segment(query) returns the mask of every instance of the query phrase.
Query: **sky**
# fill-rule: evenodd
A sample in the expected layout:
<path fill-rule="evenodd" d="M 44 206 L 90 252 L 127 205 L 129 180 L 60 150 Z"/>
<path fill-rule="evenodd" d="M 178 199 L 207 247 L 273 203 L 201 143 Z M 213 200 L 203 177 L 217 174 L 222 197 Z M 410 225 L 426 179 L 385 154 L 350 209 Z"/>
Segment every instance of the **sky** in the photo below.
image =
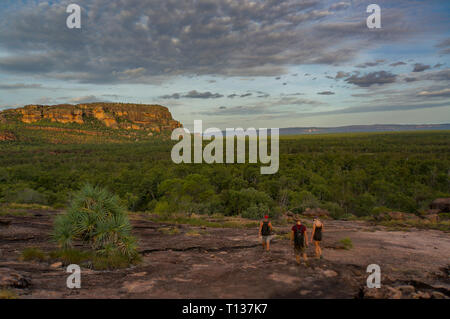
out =
<path fill-rule="evenodd" d="M 158 104 L 167 106 L 175 119 L 192 129 L 194 120 L 203 120 L 203 127 L 238 127 L 273 128 L 315 126 L 322 127 L 370 124 L 415 124 L 450 123 L 450 1 L 380 0 L 361 1 L 293 0 L 74 0 L 68 1 L 2 0 L 0 4 L 0 110 L 32 104 L 75 104 L 101 101 Z M 373 2 L 381 7 L 381 29 L 368 29 L 366 7 Z M 82 9 L 80 29 L 68 29 L 66 8 L 71 3 L 78 4 Z"/>

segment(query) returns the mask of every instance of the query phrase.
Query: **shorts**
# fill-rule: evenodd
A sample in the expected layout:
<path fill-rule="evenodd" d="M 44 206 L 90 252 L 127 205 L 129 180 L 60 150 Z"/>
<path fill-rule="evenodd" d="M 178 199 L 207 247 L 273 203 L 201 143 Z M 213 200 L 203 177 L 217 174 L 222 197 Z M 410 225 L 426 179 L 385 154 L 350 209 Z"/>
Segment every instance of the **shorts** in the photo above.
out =
<path fill-rule="evenodd" d="M 266 236 L 262 236 L 262 243 L 270 243 L 271 237 L 270 235 Z"/>
<path fill-rule="evenodd" d="M 304 254 L 306 250 L 305 244 L 304 246 L 300 246 L 294 245 L 294 251 L 296 255 Z"/>

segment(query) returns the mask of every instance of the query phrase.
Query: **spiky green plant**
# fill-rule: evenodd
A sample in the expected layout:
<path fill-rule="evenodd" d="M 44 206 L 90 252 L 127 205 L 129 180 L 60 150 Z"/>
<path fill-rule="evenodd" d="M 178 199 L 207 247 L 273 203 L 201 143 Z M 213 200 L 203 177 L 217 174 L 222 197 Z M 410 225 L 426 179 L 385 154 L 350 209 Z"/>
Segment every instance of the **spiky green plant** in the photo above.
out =
<path fill-rule="evenodd" d="M 99 187 L 94 187 L 87 183 L 80 191 L 76 193 L 66 214 L 58 216 L 55 221 L 54 227 L 53 238 L 58 242 L 62 249 L 71 249 L 74 240 L 80 240 L 91 246 L 93 250 L 100 254 L 110 255 L 119 253 L 131 259 L 135 258 L 137 254 L 137 246 L 135 238 L 131 234 L 132 227 L 127 216 L 126 209 L 122 206 L 118 197 Z"/>

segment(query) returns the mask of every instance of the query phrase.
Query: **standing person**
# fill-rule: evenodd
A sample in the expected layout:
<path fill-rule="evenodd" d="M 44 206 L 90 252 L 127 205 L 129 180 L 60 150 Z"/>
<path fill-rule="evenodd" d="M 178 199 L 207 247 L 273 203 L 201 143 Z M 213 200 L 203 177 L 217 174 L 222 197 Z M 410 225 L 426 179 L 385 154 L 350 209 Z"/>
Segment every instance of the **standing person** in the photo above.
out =
<path fill-rule="evenodd" d="M 322 240 L 323 225 L 322 221 L 320 221 L 318 217 L 315 217 L 313 221 L 313 228 L 312 233 L 311 244 L 314 240 L 316 258 L 322 258 L 322 250 L 320 246 L 320 243 Z"/>
<path fill-rule="evenodd" d="M 270 240 L 272 229 L 272 225 L 269 219 L 268 215 L 265 215 L 264 220 L 260 222 L 259 232 L 259 236 L 262 237 L 262 245 L 264 250 L 269 251 L 270 249 Z"/>
<path fill-rule="evenodd" d="M 296 224 L 292 227 L 291 238 L 291 242 L 293 245 L 297 263 L 299 266 L 301 261 L 300 258 L 302 256 L 305 262 L 305 265 L 308 266 L 307 261 L 306 249 L 308 240 L 306 229 L 306 228 L 307 227 L 302 224 L 300 219 L 296 219 Z"/>

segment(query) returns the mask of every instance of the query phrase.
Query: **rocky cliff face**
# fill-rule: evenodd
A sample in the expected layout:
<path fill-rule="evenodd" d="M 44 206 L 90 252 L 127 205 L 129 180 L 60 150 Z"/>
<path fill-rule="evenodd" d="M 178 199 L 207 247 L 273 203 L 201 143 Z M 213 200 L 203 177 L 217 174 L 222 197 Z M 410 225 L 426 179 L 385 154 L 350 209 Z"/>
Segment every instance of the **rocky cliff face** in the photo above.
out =
<path fill-rule="evenodd" d="M 156 132 L 168 131 L 182 126 L 179 122 L 174 120 L 167 107 L 156 105 L 132 104 L 114 103 L 93 103 L 89 104 L 68 105 L 70 104 L 48 106 L 38 105 L 29 105 L 22 108 L 0 112 L 0 116 L 5 122 L 9 118 L 16 118 L 22 122 L 27 123 L 34 123 L 45 120 L 61 123 L 71 123 L 84 124 L 91 120 L 98 120 L 107 127 L 115 129 L 140 130 L 146 130 Z"/>

